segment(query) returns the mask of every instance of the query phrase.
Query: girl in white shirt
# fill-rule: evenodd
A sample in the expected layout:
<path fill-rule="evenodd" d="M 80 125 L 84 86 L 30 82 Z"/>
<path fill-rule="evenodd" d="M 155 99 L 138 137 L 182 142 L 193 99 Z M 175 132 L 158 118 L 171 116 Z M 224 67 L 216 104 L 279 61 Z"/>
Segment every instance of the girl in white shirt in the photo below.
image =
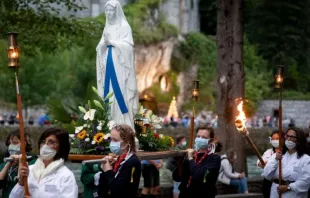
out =
<path fill-rule="evenodd" d="M 226 155 L 221 156 L 221 165 L 220 172 L 218 177 L 218 181 L 227 185 L 233 186 L 238 188 L 238 193 L 241 193 L 248 194 L 248 190 L 247 181 L 244 173 L 239 173 L 234 171 L 234 169 L 233 165 L 237 160 L 237 152 L 234 148 L 230 149 L 226 152 Z"/>
<path fill-rule="evenodd" d="M 68 155 L 70 150 L 69 136 L 67 132 L 61 129 L 51 128 L 44 131 L 39 140 L 40 155 L 35 164 L 30 166 L 26 166 L 20 165 L 19 171 L 20 179 L 11 192 L 10 198 L 76 198 L 78 197 L 78 189 L 76 181 L 74 176 L 72 172 L 64 165 L 64 160 L 68 159 Z M 24 196 L 24 186 L 23 177 L 28 177 L 28 184 L 30 196 Z"/>
<path fill-rule="evenodd" d="M 279 148 L 279 133 L 276 129 L 276 131 L 273 131 L 269 138 L 270 138 L 270 143 L 272 146 L 273 147 L 265 151 L 262 157 L 266 165 L 269 159 Z M 264 178 L 263 185 L 263 193 L 264 197 L 270 197 L 270 190 L 272 185 L 272 181 L 268 180 L 269 179 Z M 257 166 L 263 169 L 265 167 L 259 162 L 261 161 L 257 160 Z M 286 148 L 285 146 L 282 151 L 284 152 Z"/>
<path fill-rule="evenodd" d="M 264 173 L 263 174 L 266 179 L 273 181 L 271 189 L 270 198 L 278 198 L 280 193 L 282 194 L 282 198 L 307 198 L 308 192 L 310 185 L 310 158 L 306 153 L 306 139 L 303 131 L 297 128 L 289 128 L 285 136 L 285 146 L 289 150 L 282 155 L 283 152 L 279 150 L 274 154 L 270 158 L 264 169 Z M 279 185 L 279 177 L 278 160 L 282 158 L 282 178 L 281 185 Z"/>

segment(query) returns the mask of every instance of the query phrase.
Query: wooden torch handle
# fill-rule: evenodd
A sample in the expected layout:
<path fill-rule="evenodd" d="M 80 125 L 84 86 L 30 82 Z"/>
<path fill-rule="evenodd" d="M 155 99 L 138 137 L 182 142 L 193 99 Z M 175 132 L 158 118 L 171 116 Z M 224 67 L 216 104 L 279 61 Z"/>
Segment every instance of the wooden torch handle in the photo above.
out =
<path fill-rule="evenodd" d="M 21 160 L 23 165 L 26 166 L 27 166 L 27 157 L 25 147 L 25 143 L 24 128 L 24 124 L 22 110 L 22 103 L 21 96 L 18 90 L 17 95 L 17 104 L 19 119 L 19 129 L 20 133 L 21 147 L 21 153 L 22 155 Z M 30 194 L 28 186 L 28 177 L 23 177 L 24 188 L 25 190 L 25 195 L 30 196 Z M 16 82 L 18 83 L 18 81 Z M 18 86 L 18 84 L 16 85 Z"/>

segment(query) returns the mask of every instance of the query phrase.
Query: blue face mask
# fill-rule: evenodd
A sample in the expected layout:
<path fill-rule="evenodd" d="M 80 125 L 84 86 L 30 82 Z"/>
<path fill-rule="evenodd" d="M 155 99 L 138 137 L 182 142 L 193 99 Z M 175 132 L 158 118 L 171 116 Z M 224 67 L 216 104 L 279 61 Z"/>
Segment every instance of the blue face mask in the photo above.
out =
<path fill-rule="evenodd" d="M 120 144 L 120 142 L 112 142 L 111 140 L 110 145 L 110 151 L 115 154 L 118 155 L 120 155 L 122 152 Z"/>
<path fill-rule="evenodd" d="M 195 139 L 195 143 L 194 147 L 196 151 L 198 150 L 207 148 L 208 146 L 209 139 L 199 138 L 201 137 L 196 137 Z"/>

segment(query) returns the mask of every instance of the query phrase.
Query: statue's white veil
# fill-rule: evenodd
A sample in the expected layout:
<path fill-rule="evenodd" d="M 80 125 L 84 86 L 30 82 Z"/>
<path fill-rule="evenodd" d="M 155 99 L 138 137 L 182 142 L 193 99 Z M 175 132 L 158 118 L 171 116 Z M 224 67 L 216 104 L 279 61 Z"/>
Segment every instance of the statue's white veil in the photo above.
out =
<path fill-rule="evenodd" d="M 117 0 L 110 0 L 105 4 L 104 8 L 106 8 L 107 5 L 110 5 L 114 7 L 116 12 L 116 23 L 120 25 L 120 26 L 122 25 L 126 25 L 126 23 L 129 25 L 122 9 L 122 7 L 119 1 Z M 109 20 L 106 16 L 106 21 L 105 25 L 108 26 L 110 25 L 109 21 L 107 20 Z"/>

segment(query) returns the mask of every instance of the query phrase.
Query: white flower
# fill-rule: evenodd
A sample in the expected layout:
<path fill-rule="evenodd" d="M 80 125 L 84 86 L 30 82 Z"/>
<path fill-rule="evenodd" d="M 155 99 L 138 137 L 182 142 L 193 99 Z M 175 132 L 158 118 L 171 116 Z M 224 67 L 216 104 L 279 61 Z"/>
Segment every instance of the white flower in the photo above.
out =
<path fill-rule="evenodd" d="M 109 121 L 108 125 L 110 131 L 112 129 L 115 124 L 115 123 L 112 119 L 111 121 Z"/>
<path fill-rule="evenodd" d="M 86 128 L 87 126 L 87 124 L 84 124 L 83 127 Z"/>
<path fill-rule="evenodd" d="M 153 114 L 152 110 L 148 110 L 146 113 L 146 117 L 149 118 L 151 118 Z"/>
<path fill-rule="evenodd" d="M 75 132 L 76 134 L 80 132 L 84 127 L 82 126 L 78 126 L 80 127 L 75 127 Z"/>
<path fill-rule="evenodd" d="M 88 142 L 90 141 L 90 138 L 86 138 L 85 141 Z"/>
<path fill-rule="evenodd" d="M 153 125 L 154 127 L 158 129 L 163 128 L 161 127 L 162 119 L 157 116 L 153 114 L 154 115 L 150 115 L 152 116 L 147 119 L 149 119 L 149 123 Z"/>
<path fill-rule="evenodd" d="M 140 106 L 140 108 L 138 114 L 142 115 L 143 114 L 146 112 L 146 109 L 143 108 L 143 106 Z"/>
<path fill-rule="evenodd" d="M 97 125 L 97 130 L 101 131 L 102 130 L 102 126 L 100 124 L 98 127 Z"/>
<path fill-rule="evenodd" d="M 73 139 L 75 138 L 75 135 L 73 134 L 69 134 L 69 137 Z"/>
<path fill-rule="evenodd" d="M 106 140 L 110 137 L 110 133 L 108 133 L 104 135 L 104 139 Z"/>
<path fill-rule="evenodd" d="M 102 125 L 106 122 L 102 120 L 103 121 L 100 121 L 98 120 L 99 125 L 102 126 L 104 126 Z"/>
<path fill-rule="evenodd" d="M 147 137 L 147 135 L 146 134 L 142 134 L 143 137 Z"/>
<path fill-rule="evenodd" d="M 96 143 L 94 140 L 90 143 L 93 145 Z"/>
<path fill-rule="evenodd" d="M 87 125 L 87 128 L 91 128 L 91 125 Z"/>
<path fill-rule="evenodd" d="M 87 112 L 86 112 L 83 118 L 85 120 L 91 120 L 92 121 L 93 120 L 95 115 L 96 109 L 91 109 Z"/>
<path fill-rule="evenodd" d="M 161 134 L 158 136 L 161 138 L 163 138 L 163 135 Z"/>
<path fill-rule="evenodd" d="M 143 120 L 143 126 L 145 124 L 149 124 L 149 122 L 150 124 L 149 119 L 145 118 Z"/>

